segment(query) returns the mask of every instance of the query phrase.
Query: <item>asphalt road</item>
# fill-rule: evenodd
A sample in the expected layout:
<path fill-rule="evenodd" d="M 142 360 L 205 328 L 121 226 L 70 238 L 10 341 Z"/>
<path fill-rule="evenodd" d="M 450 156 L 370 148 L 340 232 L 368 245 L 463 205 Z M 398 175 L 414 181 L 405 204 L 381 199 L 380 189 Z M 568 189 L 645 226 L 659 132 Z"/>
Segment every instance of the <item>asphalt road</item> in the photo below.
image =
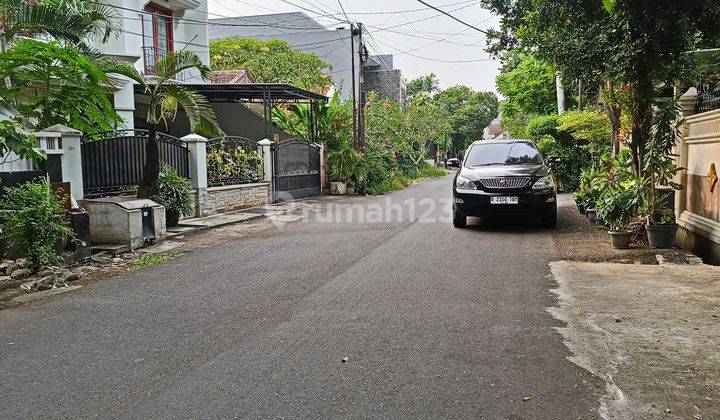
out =
<path fill-rule="evenodd" d="M 310 417 L 400 417 L 587 418 L 596 415 L 601 382 L 566 359 L 570 356 L 555 328 L 560 325 L 544 309 L 555 304 L 547 262 L 557 258 L 551 230 L 521 225 L 453 229 L 448 212 L 451 177 L 416 185 L 387 197 L 346 200 L 357 204 L 348 223 L 344 208 L 325 209 L 303 220 L 263 229 L 242 238 L 197 249 L 168 263 L 89 284 L 81 289 L 0 312 L 0 418 Z M 341 215 L 341 222 L 328 221 L 328 214 Z"/>

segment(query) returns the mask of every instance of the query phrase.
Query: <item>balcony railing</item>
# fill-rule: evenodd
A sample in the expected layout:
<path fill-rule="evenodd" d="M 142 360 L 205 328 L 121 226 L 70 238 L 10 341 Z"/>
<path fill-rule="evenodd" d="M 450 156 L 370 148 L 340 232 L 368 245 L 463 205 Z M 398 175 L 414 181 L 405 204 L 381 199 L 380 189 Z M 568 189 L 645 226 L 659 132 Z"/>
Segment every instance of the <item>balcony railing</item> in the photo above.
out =
<path fill-rule="evenodd" d="M 720 109 L 720 87 L 716 86 L 711 87 L 707 85 L 705 85 L 700 88 L 698 92 L 697 107 L 697 112 L 700 113 L 718 109 Z"/>
<path fill-rule="evenodd" d="M 168 52 L 166 48 L 156 48 L 151 46 L 149 47 L 143 47 L 144 71 L 145 75 L 151 76 L 157 74 L 157 62 L 167 56 Z M 177 74 L 172 80 L 183 82 L 192 77 L 192 72 L 188 71 L 184 71 Z"/>
<path fill-rule="evenodd" d="M 167 53 L 167 48 L 157 48 L 153 46 L 147 46 L 142 48 L 143 52 L 145 74 L 150 75 L 155 75 L 157 71 L 157 62 L 162 59 L 166 57 Z"/>

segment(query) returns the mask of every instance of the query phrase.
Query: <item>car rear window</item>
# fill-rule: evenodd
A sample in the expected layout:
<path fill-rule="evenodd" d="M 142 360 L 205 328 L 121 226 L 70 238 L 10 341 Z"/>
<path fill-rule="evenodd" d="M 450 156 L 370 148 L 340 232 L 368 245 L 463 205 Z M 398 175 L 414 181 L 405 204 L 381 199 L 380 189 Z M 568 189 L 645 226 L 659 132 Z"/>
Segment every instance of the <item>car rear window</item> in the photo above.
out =
<path fill-rule="evenodd" d="M 472 145 L 468 153 L 465 165 L 469 167 L 478 166 L 505 165 L 538 165 L 543 164 L 541 155 L 532 143 L 522 142 L 509 142 L 507 143 L 479 143 Z"/>

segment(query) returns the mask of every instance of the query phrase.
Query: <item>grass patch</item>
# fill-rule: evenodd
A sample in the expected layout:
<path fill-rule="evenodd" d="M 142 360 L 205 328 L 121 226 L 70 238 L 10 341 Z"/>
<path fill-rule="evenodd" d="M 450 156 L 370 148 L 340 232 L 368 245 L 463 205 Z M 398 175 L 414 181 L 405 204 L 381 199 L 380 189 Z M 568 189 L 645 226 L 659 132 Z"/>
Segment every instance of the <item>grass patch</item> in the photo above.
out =
<path fill-rule="evenodd" d="M 132 261 L 132 266 L 135 268 L 143 268 L 165 263 L 172 259 L 169 255 L 155 254 L 153 255 L 147 255 L 136 259 Z"/>

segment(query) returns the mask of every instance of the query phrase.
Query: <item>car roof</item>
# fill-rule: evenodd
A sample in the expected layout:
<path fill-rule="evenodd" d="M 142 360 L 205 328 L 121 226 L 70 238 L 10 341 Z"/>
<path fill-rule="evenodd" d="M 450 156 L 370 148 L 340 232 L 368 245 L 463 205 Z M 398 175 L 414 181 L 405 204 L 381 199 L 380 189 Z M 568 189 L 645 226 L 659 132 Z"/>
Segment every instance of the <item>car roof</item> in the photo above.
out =
<path fill-rule="evenodd" d="M 495 144 L 516 143 L 525 143 L 534 144 L 532 140 L 526 139 L 494 139 L 492 140 L 478 140 L 473 142 L 472 145 L 479 144 Z"/>

